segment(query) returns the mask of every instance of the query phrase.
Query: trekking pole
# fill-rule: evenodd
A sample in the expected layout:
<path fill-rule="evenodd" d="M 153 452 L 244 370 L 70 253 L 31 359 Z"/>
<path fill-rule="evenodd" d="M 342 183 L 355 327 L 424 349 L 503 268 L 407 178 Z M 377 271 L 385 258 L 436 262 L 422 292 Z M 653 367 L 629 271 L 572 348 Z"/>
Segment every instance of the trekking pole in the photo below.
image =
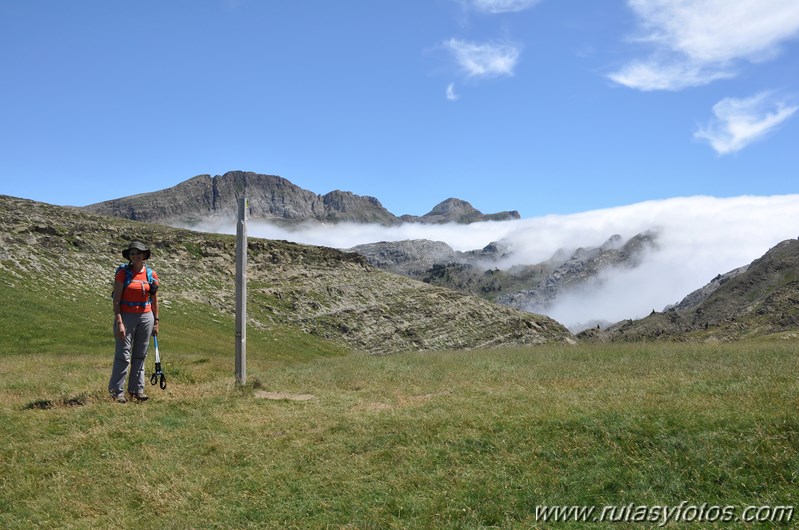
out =
<path fill-rule="evenodd" d="M 161 366 L 158 342 L 157 336 L 153 335 L 155 350 L 155 372 L 151 376 L 150 381 L 151 385 L 154 385 L 160 381 L 160 388 L 165 390 L 166 386 L 166 378 L 162 370 Z"/>

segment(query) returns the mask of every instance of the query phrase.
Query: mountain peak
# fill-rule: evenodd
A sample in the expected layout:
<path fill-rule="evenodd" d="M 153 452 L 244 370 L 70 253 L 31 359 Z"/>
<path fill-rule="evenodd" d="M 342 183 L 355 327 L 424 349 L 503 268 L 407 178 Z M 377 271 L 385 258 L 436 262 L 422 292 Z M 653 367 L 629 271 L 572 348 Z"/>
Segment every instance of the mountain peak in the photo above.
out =
<path fill-rule="evenodd" d="M 408 215 L 404 215 L 400 219 L 406 222 L 439 223 L 456 223 L 465 224 L 483 221 L 498 221 L 505 220 L 520 219 L 520 214 L 516 211 L 507 211 L 490 214 L 484 214 L 472 206 L 469 202 L 456 198 L 449 198 L 437 204 L 430 212 L 420 217 Z"/>
<path fill-rule="evenodd" d="M 483 215 L 468 202 L 457 198 L 448 198 L 437 205 L 427 214 L 424 216 L 443 215 L 472 215 L 474 214 Z"/>

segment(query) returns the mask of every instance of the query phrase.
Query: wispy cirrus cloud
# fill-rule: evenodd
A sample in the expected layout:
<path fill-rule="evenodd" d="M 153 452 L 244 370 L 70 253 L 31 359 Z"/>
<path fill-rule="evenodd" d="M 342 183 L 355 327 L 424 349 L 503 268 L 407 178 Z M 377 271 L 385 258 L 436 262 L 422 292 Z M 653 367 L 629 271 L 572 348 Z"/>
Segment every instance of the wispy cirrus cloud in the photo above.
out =
<path fill-rule="evenodd" d="M 641 33 L 634 41 L 649 44 L 654 48 L 648 58 L 634 60 L 609 76 L 614 82 L 640 90 L 678 90 L 736 76 L 737 66 L 741 60 L 756 62 L 770 59 L 779 54 L 781 44 L 799 36 L 799 1 L 790 0 L 628 0 L 628 5 L 640 19 Z"/>
<path fill-rule="evenodd" d="M 717 80 L 731 78 L 736 76 L 736 72 L 727 66 L 707 65 L 692 61 L 668 60 L 646 60 L 632 62 L 609 76 L 616 83 L 644 91 L 667 90 L 676 91 L 686 88 L 705 85 Z"/>
<path fill-rule="evenodd" d="M 487 78 L 507 76 L 512 76 L 520 55 L 520 48 L 511 44 L 487 42 L 469 42 L 453 38 L 443 43 L 444 48 L 452 54 L 458 65 L 467 76 L 473 78 Z"/>
<path fill-rule="evenodd" d="M 714 150 L 720 155 L 736 152 L 763 137 L 793 115 L 798 110 L 799 106 L 787 104 L 784 100 L 776 98 L 772 92 L 762 92 L 751 97 L 742 99 L 728 98 L 723 99 L 713 106 L 713 112 L 714 116 L 708 124 L 699 128 L 694 134 L 695 138 L 708 141 Z"/>

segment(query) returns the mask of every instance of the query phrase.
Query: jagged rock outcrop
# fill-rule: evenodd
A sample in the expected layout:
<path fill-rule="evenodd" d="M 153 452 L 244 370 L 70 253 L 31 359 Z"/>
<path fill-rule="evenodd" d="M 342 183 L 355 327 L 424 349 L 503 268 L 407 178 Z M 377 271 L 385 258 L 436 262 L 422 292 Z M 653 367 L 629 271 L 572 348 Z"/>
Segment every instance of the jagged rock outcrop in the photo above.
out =
<path fill-rule="evenodd" d="M 338 190 L 319 195 L 299 187 L 282 177 L 241 171 L 232 171 L 220 176 L 199 175 L 168 189 L 119 198 L 83 207 L 90 212 L 146 222 L 178 226 L 191 226 L 204 221 L 236 218 L 238 198 L 247 196 L 250 218 L 288 223 L 305 221 L 374 223 L 385 225 L 395 225 L 407 221 L 430 223 L 452 222 L 463 223 L 490 220 L 519 219 L 518 212 L 502 212 L 495 214 L 483 214 L 464 201 L 457 199 L 448 199 L 437 206 L 429 213 L 421 217 L 407 216 L 399 218 L 384 208 L 378 199 Z"/>
<path fill-rule="evenodd" d="M 438 263 L 447 263 L 456 261 L 460 259 L 460 253 L 452 249 L 448 244 L 439 241 L 421 240 L 404 240 L 395 242 L 379 242 L 359 245 L 347 250 L 364 256 L 371 265 L 394 273 L 416 278 Z"/>
<path fill-rule="evenodd" d="M 381 242 L 358 245 L 347 250 L 364 256 L 373 266 L 395 273 L 415 278 L 423 279 L 427 278 L 433 269 L 452 264 L 464 265 L 467 269 L 473 267 L 481 272 L 484 268 L 483 264 L 490 264 L 505 256 L 508 251 L 506 243 L 502 242 L 493 242 L 482 249 L 463 252 L 454 250 L 447 244 L 441 241 L 419 240 L 403 240 L 392 242 Z"/>
<path fill-rule="evenodd" d="M 620 235 L 614 235 L 598 248 L 579 248 L 564 262 L 555 268 L 532 289 L 525 289 L 514 293 L 504 294 L 497 298 L 497 302 L 529 311 L 546 311 L 559 296 L 566 293 L 598 287 L 603 282 L 601 274 L 615 268 L 633 268 L 639 264 L 645 250 L 652 248 L 656 245 L 656 235 L 650 231 L 635 236 L 624 243 Z M 551 262 L 556 264 L 563 256 L 554 256 Z"/>
<path fill-rule="evenodd" d="M 376 354 L 410 351 L 454 350 L 490 346 L 572 341 L 572 336 L 564 327 L 548 317 L 531 314 L 376 269 L 358 254 L 280 241 L 250 238 L 248 262 L 248 324 L 265 329 L 284 325 L 356 349 Z M 65 307 L 71 307 L 74 290 L 83 288 L 98 306 L 108 303 L 111 274 L 121 259 L 119 252 L 132 238 L 146 241 L 153 250 L 152 265 L 157 269 L 163 286 L 159 293 L 164 316 L 175 306 L 185 315 L 210 309 L 231 316 L 235 307 L 235 238 L 94 215 L 80 209 L 54 206 L 0 195 L 0 278 L 7 289 L 22 284 L 35 287 Z M 70 288 L 53 278 L 62 278 L 65 264 L 75 264 L 68 277 Z M 93 325 L 106 326 L 110 320 L 106 312 Z"/>
<path fill-rule="evenodd" d="M 716 277 L 708 285 L 686 297 L 682 302 L 668 308 L 663 312 L 654 312 L 643 319 L 622 321 L 604 330 L 592 330 L 578 335 L 582 340 L 612 341 L 665 340 L 701 340 L 724 341 L 783 332 L 785 337 L 793 339 L 799 338 L 799 240 L 787 240 L 780 243 L 749 265 Z"/>
<path fill-rule="evenodd" d="M 314 216 L 316 220 L 327 221 L 348 221 L 362 223 L 372 223 L 388 225 L 397 224 L 395 216 L 386 210 L 378 200 L 373 197 L 356 195 L 350 192 L 336 190 L 322 196 L 323 214 Z"/>

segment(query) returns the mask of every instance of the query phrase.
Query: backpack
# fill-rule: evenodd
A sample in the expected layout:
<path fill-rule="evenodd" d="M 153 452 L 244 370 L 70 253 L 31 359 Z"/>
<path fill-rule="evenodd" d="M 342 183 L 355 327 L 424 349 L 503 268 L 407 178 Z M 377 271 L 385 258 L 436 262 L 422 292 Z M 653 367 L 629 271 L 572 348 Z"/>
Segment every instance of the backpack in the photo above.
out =
<path fill-rule="evenodd" d="M 123 292 L 133 280 L 133 272 L 129 264 L 121 264 L 116 268 L 115 276 L 121 270 L 125 269 L 125 279 L 123 283 Z M 155 282 L 152 269 L 145 265 L 147 280 L 150 286 L 150 295 L 155 294 L 158 288 L 158 283 Z M 134 304 L 130 302 L 124 302 L 128 304 Z M 113 297 L 113 290 L 112 295 Z"/>

